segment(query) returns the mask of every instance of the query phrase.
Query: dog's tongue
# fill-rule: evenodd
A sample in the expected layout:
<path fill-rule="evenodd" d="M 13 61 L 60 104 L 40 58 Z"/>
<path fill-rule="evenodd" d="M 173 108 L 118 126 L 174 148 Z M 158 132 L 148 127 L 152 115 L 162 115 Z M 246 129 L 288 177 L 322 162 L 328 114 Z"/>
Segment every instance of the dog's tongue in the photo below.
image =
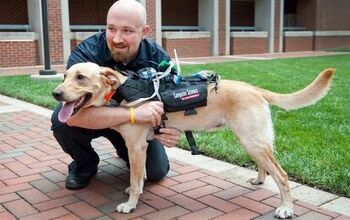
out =
<path fill-rule="evenodd" d="M 74 107 L 76 102 L 64 102 L 62 106 L 60 111 L 58 115 L 58 118 L 60 122 L 65 123 L 70 117 L 73 113 Z"/>

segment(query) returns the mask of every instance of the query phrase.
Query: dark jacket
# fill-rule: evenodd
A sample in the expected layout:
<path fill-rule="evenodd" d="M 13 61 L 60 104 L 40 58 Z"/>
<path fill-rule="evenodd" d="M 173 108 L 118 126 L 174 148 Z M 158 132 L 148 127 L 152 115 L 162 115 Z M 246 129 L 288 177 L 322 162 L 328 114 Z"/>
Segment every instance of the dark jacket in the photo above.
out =
<path fill-rule="evenodd" d="M 106 31 L 100 32 L 93 35 L 81 42 L 70 55 L 67 65 L 67 69 L 74 64 L 81 62 L 92 62 L 97 64 L 101 66 L 109 67 L 115 69 L 117 68 L 121 70 L 130 70 L 135 72 L 140 69 L 146 67 L 158 67 L 154 62 L 158 64 L 164 60 L 169 61 L 170 58 L 166 51 L 157 44 L 157 43 L 150 39 L 144 39 L 141 41 L 136 59 L 126 65 L 119 62 L 115 62 L 112 58 L 106 42 Z"/>

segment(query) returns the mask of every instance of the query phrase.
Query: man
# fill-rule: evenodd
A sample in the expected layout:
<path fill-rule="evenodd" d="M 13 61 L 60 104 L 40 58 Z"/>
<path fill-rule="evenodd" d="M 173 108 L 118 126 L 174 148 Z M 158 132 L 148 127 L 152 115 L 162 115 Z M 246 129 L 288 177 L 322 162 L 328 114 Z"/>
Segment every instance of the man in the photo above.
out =
<path fill-rule="evenodd" d="M 71 54 L 68 61 L 67 68 L 76 63 L 83 62 L 94 62 L 101 66 L 105 66 L 118 69 L 136 71 L 144 67 L 148 67 L 165 60 L 169 61 L 170 57 L 158 44 L 144 37 L 150 32 L 150 28 L 146 23 L 146 13 L 144 8 L 141 4 L 134 0 L 119 0 L 112 5 L 107 14 L 107 28 L 105 32 L 98 33 L 83 41 Z M 92 139 L 102 136 L 110 140 L 116 149 L 118 155 L 128 163 L 128 153 L 124 141 L 119 133 L 109 128 L 118 125 L 130 122 L 130 117 L 128 109 L 120 107 L 91 107 L 80 111 L 68 120 L 66 124 L 62 123 L 58 120 L 58 115 L 61 105 L 58 105 L 51 118 L 53 135 L 61 146 L 63 150 L 71 156 L 73 160 L 69 167 L 69 173 L 64 186 L 68 189 L 80 189 L 86 187 L 89 183 L 90 179 L 96 174 L 99 161 L 99 157 L 92 147 L 91 144 Z M 167 128 L 160 129 L 161 134 L 154 136 L 155 140 L 149 142 L 146 165 L 147 177 L 147 181 L 157 181 L 163 178 L 169 170 L 169 162 L 163 145 L 170 147 L 175 146 L 179 139 L 180 133 L 177 129 Z M 161 116 L 163 113 L 163 104 L 160 102 L 150 102 L 134 109 L 135 123 L 150 123 L 155 127 L 161 123 Z"/>

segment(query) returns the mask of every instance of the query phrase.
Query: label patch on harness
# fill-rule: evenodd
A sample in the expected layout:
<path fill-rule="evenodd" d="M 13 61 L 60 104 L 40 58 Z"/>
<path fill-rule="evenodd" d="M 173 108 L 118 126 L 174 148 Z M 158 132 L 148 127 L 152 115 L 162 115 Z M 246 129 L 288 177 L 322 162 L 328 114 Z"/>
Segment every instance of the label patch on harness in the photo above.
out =
<path fill-rule="evenodd" d="M 192 85 L 181 88 L 169 90 L 163 91 L 165 92 L 160 93 L 162 100 L 164 104 L 164 108 L 166 112 L 172 112 L 185 110 L 189 109 L 193 109 L 198 107 L 205 106 L 207 102 L 207 85 L 205 84 L 200 84 L 196 85 Z"/>
<path fill-rule="evenodd" d="M 176 92 L 173 93 L 174 100 L 175 99 L 187 100 L 198 97 L 200 95 L 198 90 L 197 88 L 195 89 L 188 89 L 184 91 Z"/>

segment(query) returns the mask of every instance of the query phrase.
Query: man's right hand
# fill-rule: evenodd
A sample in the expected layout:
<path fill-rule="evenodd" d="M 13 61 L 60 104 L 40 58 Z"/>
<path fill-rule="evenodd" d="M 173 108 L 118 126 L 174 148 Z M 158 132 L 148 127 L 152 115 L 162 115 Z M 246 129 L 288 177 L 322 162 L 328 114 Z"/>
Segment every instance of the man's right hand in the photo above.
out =
<path fill-rule="evenodd" d="M 135 109 L 135 123 L 151 123 L 153 127 L 155 127 L 161 124 L 162 115 L 164 112 L 163 107 L 163 103 L 158 101 L 151 101 L 153 102 L 148 102 L 136 108 Z"/>

